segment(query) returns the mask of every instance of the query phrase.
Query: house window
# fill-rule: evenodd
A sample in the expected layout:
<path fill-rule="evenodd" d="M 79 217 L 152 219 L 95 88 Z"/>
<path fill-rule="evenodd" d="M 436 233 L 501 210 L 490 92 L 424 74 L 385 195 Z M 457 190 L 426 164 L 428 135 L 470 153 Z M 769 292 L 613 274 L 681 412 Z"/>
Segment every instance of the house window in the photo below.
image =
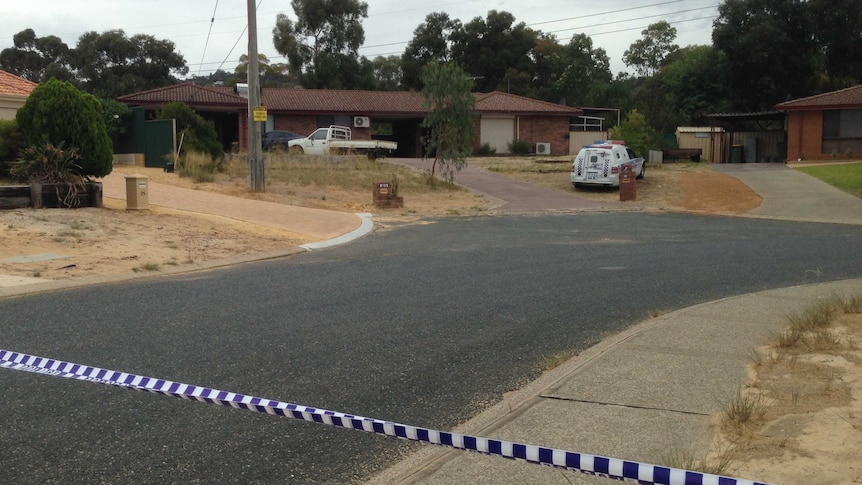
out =
<path fill-rule="evenodd" d="M 862 109 L 847 109 L 843 110 L 827 110 L 823 112 L 823 152 L 838 156 L 853 153 L 862 153 Z"/>

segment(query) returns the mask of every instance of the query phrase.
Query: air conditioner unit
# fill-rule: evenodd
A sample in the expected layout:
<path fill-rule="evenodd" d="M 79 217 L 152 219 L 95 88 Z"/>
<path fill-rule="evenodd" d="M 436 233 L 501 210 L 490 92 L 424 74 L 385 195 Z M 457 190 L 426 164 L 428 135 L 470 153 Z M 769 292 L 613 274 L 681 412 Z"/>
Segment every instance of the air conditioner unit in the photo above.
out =
<path fill-rule="evenodd" d="M 370 126 L 370 117 L 356 116 L 354 118 L 354 127 L 366 127 Z"/>
<path fill-rule="evenodd" d="M 549 155 L 550 153 L 551 147 L 550 143 L 536 143 L 535 152 L 538 155 Z"/>

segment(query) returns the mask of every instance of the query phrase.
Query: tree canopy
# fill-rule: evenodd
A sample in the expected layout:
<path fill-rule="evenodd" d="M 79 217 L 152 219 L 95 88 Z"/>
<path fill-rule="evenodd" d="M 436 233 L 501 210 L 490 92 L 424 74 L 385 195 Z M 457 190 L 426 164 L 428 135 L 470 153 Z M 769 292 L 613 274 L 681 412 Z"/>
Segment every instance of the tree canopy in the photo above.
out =
<path fill-rule="evenodd" d="M 103 33 L 87 32 L 80 37 L 73 55 L 73 64 L 77 73 L 77 78 L 83 89 L 99 97 L 112 98 L 131 93 L 171 85 L 177 82 L 175 75 L 184 75 L 188 73 L 188 68 L 182 55 L 176 52 L 174 43 L 168 40 L 159 40 L 150 35 L 138 34 L 128 38 L 122 30 L 111 30 Z"/>
<path fill-rule="evenodd" d="M 0 68 L 16 75 L 37 83 L 44 81 L 53 77 L 63 80 L 69 80 L 73 77 L 70 65 L 70 49 L 60 38 L 55 36 L 37 37 L 33 29 L 29 28 L 17 33 L 13 37 L 13 47 L 4 49 L 0 53 Z"/>
<path fill-rule="evenodd" d="M 68 81 L 80 88 L 100 98 L 114 98 L 122 95 L 169 85 L 177 82 L 177 76 L 187 74 L 188 70 L 183 56 L 175 51 L 175 44 L 168 40 L 160 40 L 150 35 L 138 34 L 128 38 L 122 30 L 113 30 L 102 33 L 90 32 L 81 35 L 75 48 L 71 49 L 56 36 L 37 37 L 33 29 L 26 29 L 13 36 L 14 47 L 5 49 L 0 54 L 0 68 L 35 82 L 44 82 L 51 78 Z"/>
<path fill-rule="evenodd" d="M 483 92 L 498 90 L 507 91 L 508 79 L 507 74 L 510 69 L 514 72 L 532 72 L 532 63 L 530 55 L 536 44 L 537 34 L 522 22 L 515 24 L 515 17 L 507 12 L 491 10 L 485 19 L 477 17 L 459 29 L 452 32 L 452 57 L 476 82 L 476 90 Z"/>
<path fill-rule="evenodd" d="M 673 54 L 680 47 L 673 43 L 677 34 L 677 30 L 664 20 L 650 25 L 640 33 L 644 36 L 632 44 L 629 49 L 624 52 L 623 59 L 626 65 L 632 67 L 641 76 L 650 76 L 658 72 L 667 57 Z"/>
<path fill-rule="evenodd" d="M 769 110 L 776 104 L 788 99 L 810 95 L 817 92 L 817 62 L 818 50 L 809 21 L 809 9 L 807 4 L 800 0 L 726 0 L 719 7 L 719 17 L 715 20 L 712 37 L 715 47 L 724 52 L 728 61 L 730 94 L 734 109 L 750 111 Z"/>
<path fill-rule="evenodd" d="M 359 60 L 358 51 L 366 37 L 360 20 L 367 17 L 368 4 L 357 0 L 292 0 L 291 5 L 297 18 L 296 22 L 283 13 L 277 15 L 273 36 L 273 42 L 277 51 L 287 58 L 291 74 L 297 76 L 305 88 L 338 88 L 349 89 L 369 86 L 373 82 L 371 65 Z"/>
<path fill-rule="evenodd" d="M 462 29 L 461 21 L 451 19 L 447 13 L 438 12 L 427 15 L 424 22 L 414 30 L 414 37 L 408 44 L 401 58 L 401 65 L 404 87 L 411 89 L 421 89 L 421 72 L 425 66 L 435 62 L 448 62 L 452 60 L 452 37 L 453 33 Z"/>

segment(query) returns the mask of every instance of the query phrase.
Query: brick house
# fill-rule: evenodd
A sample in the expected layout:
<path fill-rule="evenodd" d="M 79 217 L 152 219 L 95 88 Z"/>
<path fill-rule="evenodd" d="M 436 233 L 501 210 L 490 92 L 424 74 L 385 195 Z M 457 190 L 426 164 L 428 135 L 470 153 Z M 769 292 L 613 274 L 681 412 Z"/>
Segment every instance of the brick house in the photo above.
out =
<path fill-rule="evenodd" d="M 787 112 L 787 160 L 823 160 L 836 158 L 847 159 L 862 159 L 862 84 L 857 86 L 836 91 L 789 101 L 775 105 L 776 110 Z"/>
<path fill-rule="evenodd" d="M 399 147 L 396 157 L 421 157 L 421 123 L 426 113 L 422 106 L 422 98 L 418 93 L 399 91 L 316 90 L 296 88 L 262 88 L 261 98 L 269 116 L 264 130 L 282 130 L 305 134 L 332 124 L 351 126 L 355 139 L 384 139 L 398 141 Z M 538 144 L 550 155 L 568 155 L 569 125 L 572 119 L 582 114 L 582 110 L 501 92 L 475 93 L 477 121 L 475 148 L 487 142 L 499 154 L 508 153 L 508 143 L 514 140 L 524 140 L 534 147 Z M 204 87 L 188 82 L 123 96 L 117 100 L 133 107 L 142 107 L 148 112 L 156 111 L 163 104 L 177 101 L 185 103 L 214 124 L 225 149 L 236 143 L 242 149 L 247 146 L 247 100 L 231 87 Z"/>
<path fill-rule="evenodd" d="M 0 119 L 14 119 L 18 109 L 22 107 L 37 84 L 25 79 L 2 70 L 0 70 Z"/>

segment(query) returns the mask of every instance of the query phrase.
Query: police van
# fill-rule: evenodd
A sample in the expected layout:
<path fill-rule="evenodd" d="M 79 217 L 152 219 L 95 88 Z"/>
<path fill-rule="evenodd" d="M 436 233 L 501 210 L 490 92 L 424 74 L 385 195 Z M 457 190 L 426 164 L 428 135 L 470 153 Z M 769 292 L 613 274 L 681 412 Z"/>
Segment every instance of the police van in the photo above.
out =
<path fill-rule="evenodd" d="M 645 175 L 646 163 L 643 157 L 638 157 L 632 150 L 626 147 L 623 141 L 613 140 L 599 140 L 590 145 L 584 146 L 573 160 L 571 175 L 572 184 L 576 187 L 583 185 L 592 185 L 614 187 L 619 187 L 619 176 L 623 166 L 630 165 L 633 173 L 637 174 L 637 178 L 641 180 Z"/>

